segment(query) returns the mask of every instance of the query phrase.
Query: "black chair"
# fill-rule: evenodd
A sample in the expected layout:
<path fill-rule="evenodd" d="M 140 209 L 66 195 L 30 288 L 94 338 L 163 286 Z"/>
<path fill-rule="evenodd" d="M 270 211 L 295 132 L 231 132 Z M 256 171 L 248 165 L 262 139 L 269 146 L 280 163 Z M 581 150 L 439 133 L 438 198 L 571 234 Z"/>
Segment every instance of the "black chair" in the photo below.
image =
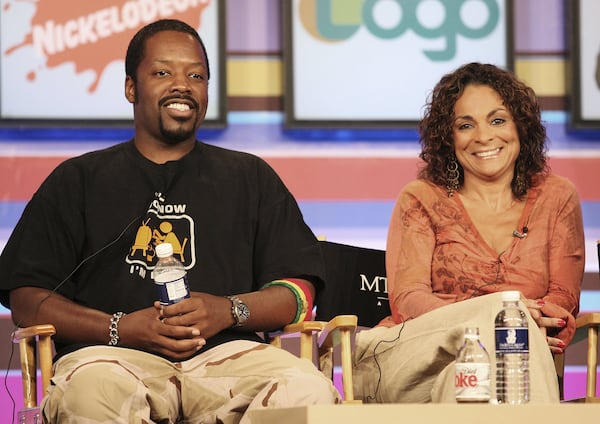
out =
<path fill-rule="evenodd" d="M 385 266 L 385 251 L 381 250 L 354 246 L 326 241 L 320 241 L 326 269 L 326 285 L 316 302 L 316 319 L 321 322 L 327 322 L 321 331 L 318 340 L 319 369 L 333 379 L 334 363 L 334 349 L 339 345 L 344 399 L 345 403 L 362 402 L 354 399 L 352 375 L 352 336 L 357 327 L 373 327 L 390 314 Z"/>
<path fill-rule="evenodd" d="M 361 403 L 354 399 L 352 380 L 352 335 L 358 327 L 373 327 L 390 312 L 387 290 L 387 282 L 385 270 L 385 251 L 320 240 L 326 271 L 326 284 L 315 303 L 315 321 L 305 322 L 286 326 L 281 332 L 267 334 L 272 344 L 281 347 L 281 336 L 300 333 L 300 356 L 313 361 L 323 373 L 333 379 L 334 361 L 338 360 L 337 354 L 334 358 L 334 350 L 339 346 L 339 359 L 341 363 L 344 403 Z M 314 359 L 316 334 L 316 349 L 318 360 Z"/>
<path fill-rule="evenodd" d="M 600 394 L 597 393 L 596 386 L 598 367 L 598 331 L 600 328 L 600 311 L 597 312 L 589 312 L 579 315 L 576 319 L 577 330 L 571 344 L 575 343 L 579 341 L 587 339 L 587 366 L 586 393 L 585 397 L 571 400 L 573 402 L 600 403 Z M 597 251 L 599 267 L 599 277 L 600 275 L 600 239 L 597 242 Z"/>
<path fill-rule="evenodd" d="M 586 393 L 585 397 L 568 400 L 569 402 L 596 403 L 600 403 L 600 394 L 597 393 L 596 386 L 598 367 L 598 332 L 600 328 L 600 311 L 595 312 L 587 312 L 579 315 L 576 319 L 576 325 L 577 329 L 572 341 L 571 345 L 583 340 L 587 340 L 587 352 L 586 369 L 587 373 L 586 384 Z M 597 251 L 599 266 L 599 278 L 600 276 L 600 239 L 597 242 Z M 561 385 L 561 399 L 563 394 Z M 558 356 L 564 357 L 563 354 Z"/>
<path fill-rule="evenodd" d="M 358 315 L 358 326 L 367 327 L 373 327 L 390 314 L 390 309 L 387 288 L 387 280 L 385 266 L 385 251 L 376 249 L 360 247 L 326 241 L 321 241 L 320 243 L 326 267 L 326 285 L 316 302 L 316 321 L 328 321 L 339 315 Z"/>

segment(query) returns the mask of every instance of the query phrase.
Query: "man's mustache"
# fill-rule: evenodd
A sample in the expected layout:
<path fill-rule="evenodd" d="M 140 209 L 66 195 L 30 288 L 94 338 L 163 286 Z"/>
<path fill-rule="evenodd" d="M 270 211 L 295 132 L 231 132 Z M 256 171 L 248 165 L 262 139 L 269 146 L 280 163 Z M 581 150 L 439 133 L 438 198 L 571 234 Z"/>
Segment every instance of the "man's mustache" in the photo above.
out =
<path fill-rule="evenodd" d="M 174 96 L 169 96 L 161 99 L 159 102 L 159 106 L 163 106 L 166 103 L 173 100 L 184 100 L 192 104 L 195 109 L 199 109 L 199 104 L 193 97 L 186 95 L 172 95 Z"/>

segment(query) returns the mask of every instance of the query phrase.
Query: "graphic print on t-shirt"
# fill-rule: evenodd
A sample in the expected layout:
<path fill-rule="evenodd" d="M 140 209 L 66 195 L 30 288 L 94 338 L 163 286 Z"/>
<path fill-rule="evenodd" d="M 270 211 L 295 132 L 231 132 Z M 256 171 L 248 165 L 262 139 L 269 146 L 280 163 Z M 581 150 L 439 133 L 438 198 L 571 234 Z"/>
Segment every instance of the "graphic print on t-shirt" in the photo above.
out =
<path fill-rule="evenodd" d="M 152 271 L 157 261 L 155 247 L 162 243 L 172 243 L 174 256 L 182 262 L 186 269 L 193 268 L 195 261 L 194 223 L 191 217 L 185 213 L 186 204 L 169 204 L 161 193 L 155 193 L 155 198 L 152 202 L 146 214 L 142 219 L 138 228 L 135 239 L 127 257 L 126 261 L 130 266 L 130 273 L 137 274 L 144 279 L 148 271 Z"/>

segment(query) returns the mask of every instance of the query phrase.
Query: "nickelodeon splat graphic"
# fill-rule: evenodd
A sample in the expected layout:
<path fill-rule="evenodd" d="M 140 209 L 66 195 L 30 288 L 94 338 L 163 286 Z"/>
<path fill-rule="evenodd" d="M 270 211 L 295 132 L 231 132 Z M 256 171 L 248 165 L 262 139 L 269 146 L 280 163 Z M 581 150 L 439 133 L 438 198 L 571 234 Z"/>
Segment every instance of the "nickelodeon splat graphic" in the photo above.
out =
<path fill-rule="evenodd" d="M 172 243 L 174 254 L 184 265 L 187 270 L 195 265 L 194 232 L 194 223 L 190 216 L 185 214 L 186 204 L 169 204 L 161 194 L 157 193 L 156 198 L 152 203 L 147 213 L 141 220 L 134 240 L 126 260 L 131 265 L 130 272 L 134 274 L 138 274 L 141 278 L 145 278 L 147 271 L 152 270 L 157 260 L 155 249 L 158 244 L 165 243 Z"/>
<path fill-rule="evenodd" d="M 132 112 L 123 95 L 124 78 L 124 60 L 128 43 L 137 30 L 148 23 L 162 18 L 179 19 L 198 29 L 205 42 L 209 57 L 217 52 L 218 40 L 213 40 L 214 27 L 218 25 L 217 18 L 218 0 L 100 0 L 92 1 L 48 0 L 0 0 L 0 91 L 2 95 L 0 109 L 3 118 L 13 118 L 54 119 L 58 118 L 131 119 Z"/>

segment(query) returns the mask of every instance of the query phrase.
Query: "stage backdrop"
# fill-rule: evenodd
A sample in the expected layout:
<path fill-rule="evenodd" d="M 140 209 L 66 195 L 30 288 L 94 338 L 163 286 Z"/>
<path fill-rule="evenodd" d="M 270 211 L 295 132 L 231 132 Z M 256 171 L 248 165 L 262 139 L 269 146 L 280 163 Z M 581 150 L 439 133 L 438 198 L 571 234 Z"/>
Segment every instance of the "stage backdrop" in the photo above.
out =
<path fill-rule="evenodd" d="M 573 127 L 577 129 L 591 128 L 600 130 L 600 27 L 598 23 L 600 16 L 600 0 L 571 0 L 570 5 L 570 14 L 571 18 L 570 33 L 571 41 L 570 45 L 571 51 L 570 63 L 571 67 L 571 83 L 572 95 L 571 99 L 572 107 L 571 122 Z"/>
<path fill-rule="evenodd" d="M 207 49 L 211 71 L 209 90 L 210 101 L 207 113 L 207 124 L 221 127 L 225 123 L 224 20 L 224 6 L 220 0 L 97 0 L 93 1 L 47 0 L 28 1 L 12 0 L 0 0 L 0 125 L 89 126 L 100 125 L 131 124 L 132 106 L 124 98 L 124 58 L 129 41 L 137 30 L 149 22 L 163 18 L 181 19 L 199 30 Z"/>
<path fill-rule="evenodd" d="M 284 0 L 284 18 L 286 85 L 286 123 L 288 127 L 384 127 L 413 126 L 420 119 L 427 95 L 442 75 L 467 62 L 474 61 L 492 63 L 508 69 L 513 68 L 512 15 L 512 0 Z"/>

